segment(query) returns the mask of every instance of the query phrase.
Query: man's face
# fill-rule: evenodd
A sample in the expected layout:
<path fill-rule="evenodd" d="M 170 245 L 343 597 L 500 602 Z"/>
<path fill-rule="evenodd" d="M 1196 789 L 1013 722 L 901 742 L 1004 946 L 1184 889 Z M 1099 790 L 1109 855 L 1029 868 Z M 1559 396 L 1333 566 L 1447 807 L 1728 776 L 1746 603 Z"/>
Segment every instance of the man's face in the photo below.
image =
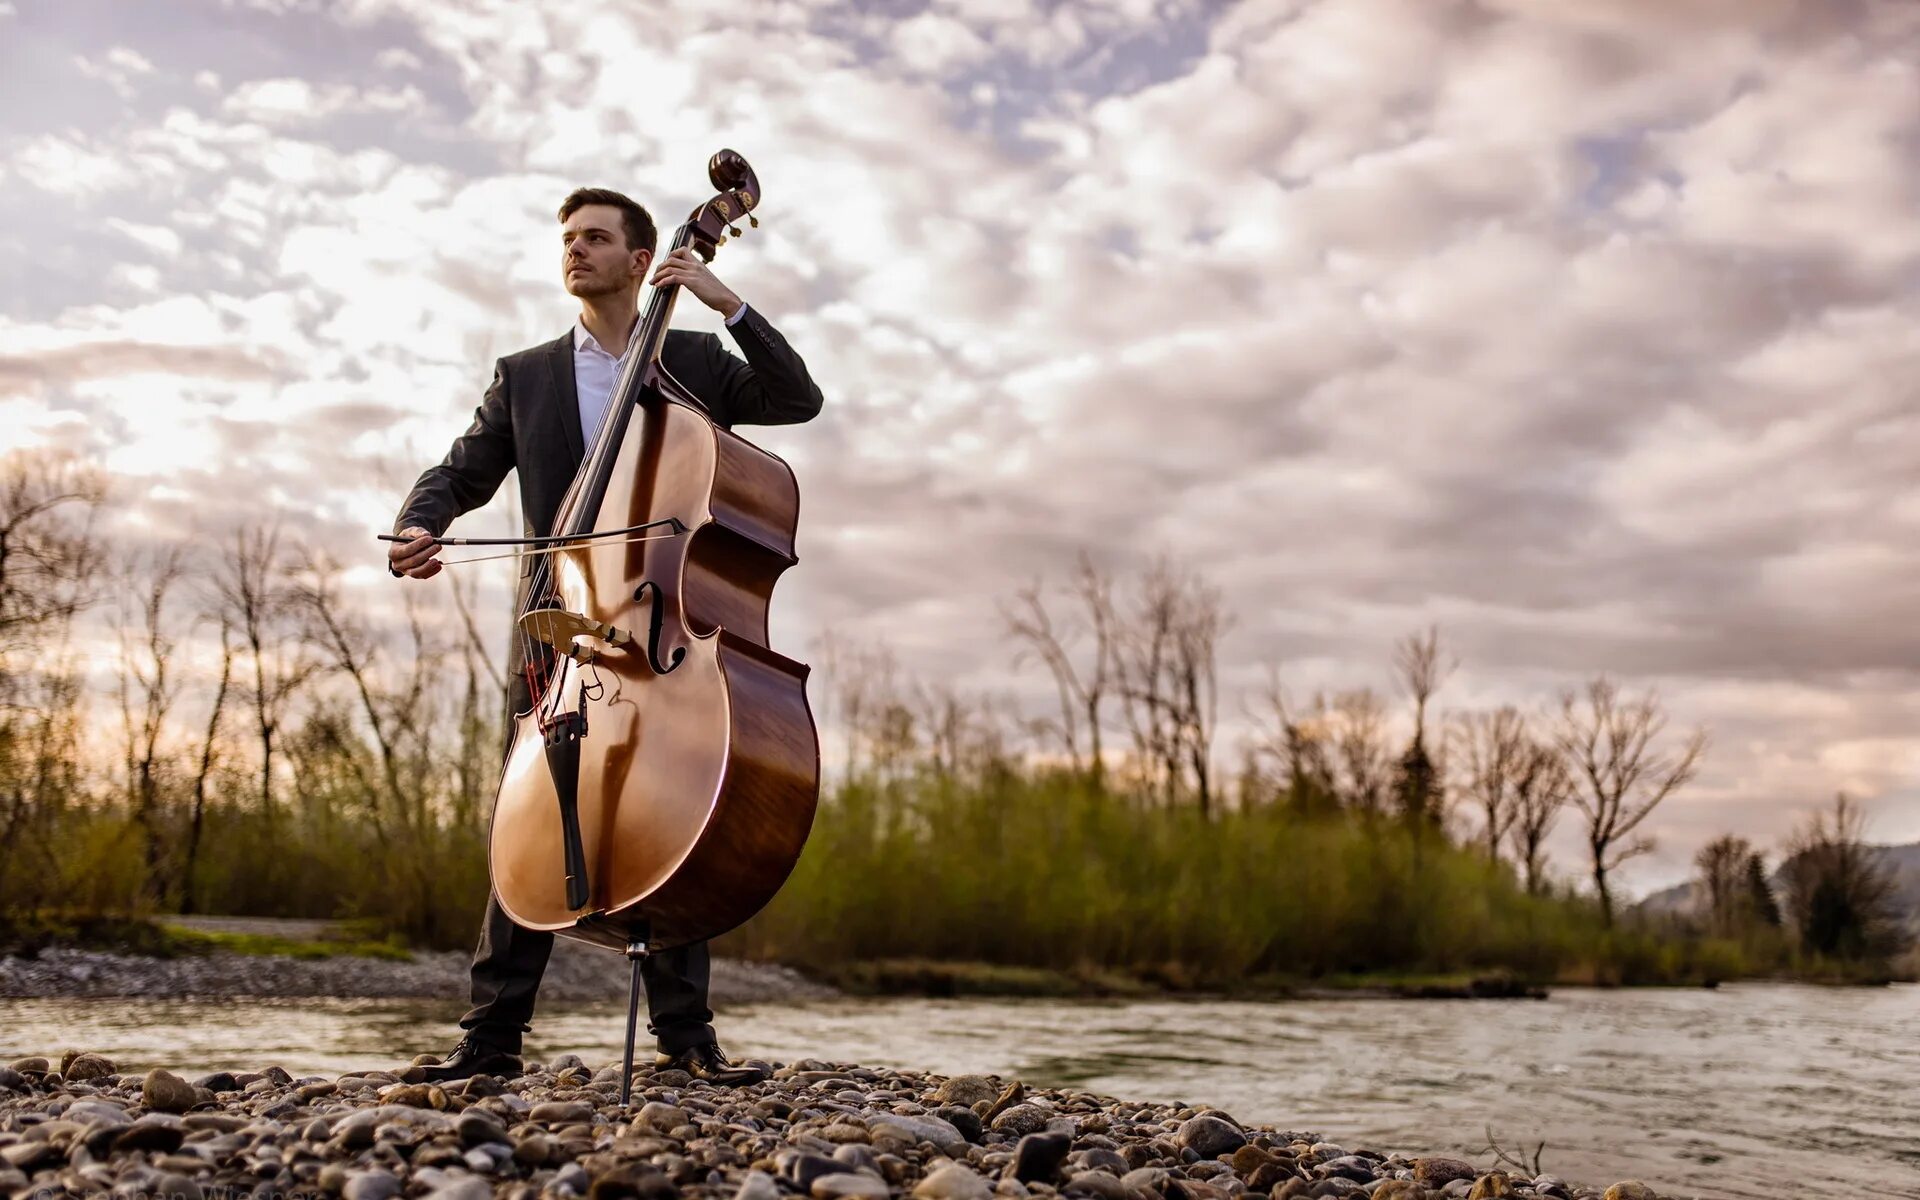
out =
<path fill-rule="evenodd" d="M 588 204 L 574 211 L 562 225 L 564 287 L 570 294 L 584 298 L 611 294 L 633 288 L 644 278 L 651 256 L 649 251 L 628 249 L 620 210 L 612 206 Z"/>

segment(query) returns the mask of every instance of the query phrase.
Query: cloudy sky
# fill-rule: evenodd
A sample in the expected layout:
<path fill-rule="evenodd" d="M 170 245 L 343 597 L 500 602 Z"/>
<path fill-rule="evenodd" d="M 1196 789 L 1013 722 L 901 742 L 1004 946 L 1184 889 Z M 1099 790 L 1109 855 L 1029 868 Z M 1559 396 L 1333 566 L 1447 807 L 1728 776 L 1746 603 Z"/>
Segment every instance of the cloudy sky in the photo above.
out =
<path fill-rule="evenodd" d="M 1537 705 L 1596 671 L 1660 690 L 1680 724 L 1706 723 L 1715 739 L 1701 781 L 1657 819 L 1661 849 L 1626 876 L 1636 890 L 1678 878 L 1701 840 L 1730 829 L 1770 844 L 1839 787 L 1864 798 L 1876 838 L 1920 838 L 1920 498 L 1913 486 L 1920 457 L 1920 4 L 1863 0 L 1143 0 L 529 4 L 515 0 L 0 0 L 0 446 L 69 446 L 111 469 L 138 538 L 203 536 L 264 515 L 367 563 L 355 585 L 386 590 L 370 537 L 465 420 L 498 356 L 559 335 L 572 318 L 557 277 L 556 201 L 586 182 L 629 190 L 670 228 L 705 195 L 704 160 L 722 145 L 745 153 L 765 185 L 762 230 L 723 251 L 715 270 L 788 335 L 828 394 L 819 421 L 752 436 L 796 465 L 804 493 L 801 560 L 776 597 L 776 644 L 805 658 L 823 631 L 891 647 L 912 676 L 1044 704 L 1042 680 L 1013 670 L 995 603 L 1035 576 L 1058 581 L 1078 548 L 1122 576 L 1166 551 L 1219 586 L 1238 621 L 1223 645 L 1223 759 L 1231 757 L 1242 695 L 1276 664 L 1291 688 L 1388 686 L 1392 641 L 1436 621 L 1462 661 L 1443 706 Z M 455 532 L 503 532 L 498 506 L 469 516 Z M 687 302 L 680 324 L 718 329 L 718 317 Z"/>

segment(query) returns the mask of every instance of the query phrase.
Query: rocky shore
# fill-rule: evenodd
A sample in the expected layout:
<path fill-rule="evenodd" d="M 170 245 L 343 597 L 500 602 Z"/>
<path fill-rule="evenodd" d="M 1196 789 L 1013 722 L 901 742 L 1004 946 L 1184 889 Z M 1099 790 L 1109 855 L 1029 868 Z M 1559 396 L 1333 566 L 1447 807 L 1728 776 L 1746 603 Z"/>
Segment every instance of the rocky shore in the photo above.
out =
<path fill-rule="evenodd" d="M 223 953 L 162 958 L 51 946 L 33 955 L 0 956 L 0 998 L 93 997 L 137 996 L 151 999 L 298 998 L 325 997 L 458 1000 L 468 995 L 470 954 L 463 952 L 415 952 L 408 961 L 338 955 L 315 959 Z M 624 1001 L 628 978 L 625 960 L 609 951 L 560 938 L 541 985 L 542 998 L 550 1002 Z M 835 991 L 778 965 L 719 959 L 712 966 L 711 996 L 720 1005 L 832 996 Z"/>
<path fill-rule="evenodd" d="M 1313 1133 L 1246 1125 L 1218 1110 L 1145 1104 L 976 1076 L 944 1077 L 814 1061 L 769 1065 L 770 1080 L 744 1089 L 717 1089 L 677 1071 L 637 1072 L 631 1106 L 618 1105 L 619 1064 L 593 1069 L 567 1054 L 511 1079 L 481 1077 L 444 1088 L 407 1079 L 415 1070 L 294 1079 L 277 1067 L 184 1080 L 164 1070 L 125 1074 L 101 1055 L 69 1052 L 59 1059 L 27 1058 L 0 1069 L 0 1195 L 10 1197 L 104 1196 L 115 1200 L 307 1197 L 361 1200 L 432 1197 L 436 1200 L 907 1200 L 1237 1200 L 1242 1197 L 1449 1200 L 1538 1197 L 1548 1200 L 1655 1200 L 1655 1192 L 1632 1180 L 1601 1189 L 1477 1168 L 1459 1159 L 1407 1156 L 1333 1144 Z"/>

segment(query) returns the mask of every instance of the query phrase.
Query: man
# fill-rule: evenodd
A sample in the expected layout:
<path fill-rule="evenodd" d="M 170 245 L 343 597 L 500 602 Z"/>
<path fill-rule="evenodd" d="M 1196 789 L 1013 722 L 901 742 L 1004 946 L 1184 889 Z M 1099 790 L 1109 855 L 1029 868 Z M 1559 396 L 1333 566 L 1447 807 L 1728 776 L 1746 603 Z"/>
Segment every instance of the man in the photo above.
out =
<path fill-rule="evenodd" d="M 396 532 L 413 540 L 391 545 L 389 570 L 397 577 L 431 578 L 442 569 L 435 542 L 456 516 L 488 502 L 508 472 L 516 468 L 528 535 L 546 535 L 605 412 L 638 318 L 638 297 L 655 255 L 657 232 L 645 209 L 617 191 L 581 188 L 568 195 L 560 208 L 563 286 L 580 301 L 580 315 L 567 335 L 502 359 L 468 430 L 456 439 L 444 460 L 421 475 L 396 520 Z M 745 360 L 730 354 L 715 335 L 670 330 L 661 351 L 663 367 L 704 402 L 719 425 L 800 423 L 817 415 L 823 399 L 801 360 L 765 319 L 716 278 L 692 250 L 683 248 L 662 258 L 650 281 L 656 286 L 675 284 L 721 314 Z M 555 935 L 516 926 L 507 916 L 491 896 L 470 972 L 473 1008 L 460 1022 L 467 1033 L 439 1065 L 423 1068 L 429 1082 L 519 1073 L 519 1053 Z M 722 1084 L 754 1082 L 759 1073 L 731 1065 L 716 1042 L 708 1006 L 709 951 L 704 943 L 651 955 L 642 963 L 652 1032 L 658 1041 L 658 1062 Z M 532 707 L 516 637 L 510 655 L 508 701 L 512 713 Z"/>

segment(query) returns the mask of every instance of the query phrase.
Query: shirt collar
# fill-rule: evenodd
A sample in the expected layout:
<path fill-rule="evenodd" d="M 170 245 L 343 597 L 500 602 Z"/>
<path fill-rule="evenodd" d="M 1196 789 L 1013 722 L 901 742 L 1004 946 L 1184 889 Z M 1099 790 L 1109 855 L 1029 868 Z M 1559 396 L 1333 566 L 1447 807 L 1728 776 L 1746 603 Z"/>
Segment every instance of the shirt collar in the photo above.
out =
<path fill-rule="evenodd" d="M 577 317 L 573 329 L 573 345 L 576 350 L 591 348 L 609 357 L 618 359 L 620 355 L 609 351 L 600 345 L 590 332 L 585 328 L 583 320 Z"/>

